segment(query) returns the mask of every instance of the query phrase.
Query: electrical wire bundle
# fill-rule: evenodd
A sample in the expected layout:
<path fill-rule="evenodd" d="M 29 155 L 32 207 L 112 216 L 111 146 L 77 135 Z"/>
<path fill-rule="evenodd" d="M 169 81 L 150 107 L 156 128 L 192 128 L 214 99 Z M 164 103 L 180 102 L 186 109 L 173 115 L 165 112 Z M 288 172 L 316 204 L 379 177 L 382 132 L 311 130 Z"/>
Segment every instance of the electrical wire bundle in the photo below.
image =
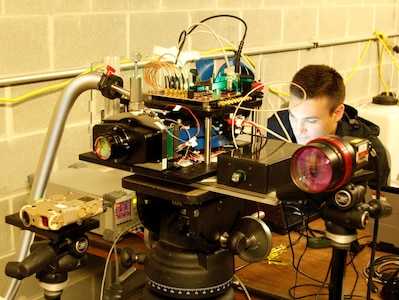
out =
<path fill-rule="evenodd" d="M 306 246 L 299 258 L 297 263 L 295 263 L 295 254 L 292 246 L 294 245 L 291 241 L 290 232 L 289 235 L 290 244 L 291 246 L 293 259 L 292 260 L 292 265 L 296 271 L 296 275 L 295 284 L 288 290 L 289 294 L 292 299 L 302 299 L 310 297 L 314 297 L 317 299 L 321 296 L 329 295 L 329 292 L 324 290 L 329 288 L 329 284 L 327 281 L 332 267 L 331 260 L 326 272 L 325 277 L 321 280 L 303 272 L 300 268 L 300 264 L 309 246 L 309 238 L 315 237 L 314 231 L 324 236 L 323 231 L 320 231 L 309 228 L 308 224 L 305 225 L 307 226 L 302 229 L 305 231 L 300 231 L 301 236 L 305 236 L 307 240 Z M 364 296 L 354 294 L 360 275 L 358 270 L 354 262 L 357 255 L 365 248 L 367 244 L 360 244 L 359 240 L 363 238 L 360 238 L 352 242 L 351 246 L 351 250 L 349 252 L 349 258 L 351 258 L 347 261 L 347 265 L 350 265 L 356 275 L 354 283 L 350 293 L 345 295 L 343 299 L 365 298 Z M 306 288 L 309 287 L 315 287 L 315 293 L 311 294 L 298 295 L 297 292 L 301 288 Z M 301 275 L 309 279 L 315 283 L 298 284 L 298 276 Z"/>
<path fill-rule="evenodd" d="M 204 24 L 205 22 L 212 19 L 225 17 L 229 18 L 233 18 L 239 20 L 244 26 L 244 32 L 241 40 L 238 47 L 235 52 L 235 73 L 239 73 L 240 64 L 240 60 L 245 39 L 247 31 L 247 25 L 245 21 L 238 17 L 233 15 L 224 14 L 220 15 L 216 15 L 204 19 L 198 23 L 194 24 L 188 29 L 181 32 L 178 43 L 178 48 L 179 52 L 176 58 L 176 64 L 183 48 L 186 40 L 189 35 L 199 26 L 203 26 L 207 28 L 215 37 L 220 45 L 225 57 L 227 68 L 229 65 L 225 51 L 225 48 L 222 43 L 220 38 L 208 25 Z"/>
<path fill-rule="evenodd" d="M 184 79 L 183 75 L 180 70 L 175 64 L 168 62 L 160 60 L 154 60 L 156 61 L 151 61 L 144 65 L 143 70 L 143 78 L 145 82 L 149 87 L 151 91 L 157 92 L 163 91 L 165 87 L 172 86 L 168 83 L 162 84 L 159 82 L 158 71 L 161 70 L 163 71 L 163 78 L 165 78 L 165 81 L 178 81 Z M 182 85 L 180 89 L 184 88 Z"/>
<path fill-rule="evenodd" d="M 247 30 L 246 23 L 241 19 L 232 15 L 217 15 L 205 19 L 197 23 L 193 24 L 187 29 L 182 31 L 180 35 L 177 47 L 178 51 L 177 55 L 167 53 L 158 58 L 158 60 L 147 63 L 143 69 L 143 76 L 144 80 L 152 92 L 158 93 L 163 90 L 166 96 L 179 97 L 186 97 L 185 93 L 188 89 L 188 74 L 183 74 L 182 68 L 186 67 L 184 60 L 179 60 L 180 57 L 187 38 L 199 33 L 211 34 L 218 42 L 220 49 L 212 50 L 207 53 L 212 53 L 222 51 L 224 55 L 225 65 L 227 69 L 227 76 L 230 78 L 234 78 L 240 71 L 240 59 L 243 58 L 248 65 L 244 69 L 248 72 L 253 71 L 254 62 L 242 54 L 242 50 Z M 225 17 L 234 18 L 242 22 L 245 28 L 243 36 L 238 47 L 236 47 L 230 42 L 217 34 L 209 25 L 205 24 L 206 21 L 221 17 Z M 235 68 L 234 72 L 231 68 L 226 51 L 233 51 L 235 54 L 234 61 Z M 166 55 L 175 57 L 175 64 L 162 60 Z M 157 73 L 161 68 L 164 72 L 164 82 L 161 83 Z M 205 27 L 207 31 L 195 31 L 199 27 Z M 223 42 L 229 44 L 229 47 L 224 47 Z M 213 77 L 209 79 L 212 81 Z"/>
<path fill-rule="evenodd" d="M 399 255 L 386 255 L 376 258 L 373 263 L 374 271 L 372 278 L 373 282 L 379 283 L 385 285 L 391 277 L 396 275 L 398 277 L 397 273 L 399 269 Z M 363 276 L 368 280 L 369 278 L 370 262 L 363 270 Z"/>

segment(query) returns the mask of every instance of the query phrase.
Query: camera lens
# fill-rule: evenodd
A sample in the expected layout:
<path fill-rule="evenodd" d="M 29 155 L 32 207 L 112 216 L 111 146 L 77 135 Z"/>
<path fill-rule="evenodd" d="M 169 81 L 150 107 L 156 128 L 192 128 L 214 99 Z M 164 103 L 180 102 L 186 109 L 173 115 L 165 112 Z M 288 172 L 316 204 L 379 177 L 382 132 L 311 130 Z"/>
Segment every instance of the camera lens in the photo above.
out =
<path fill-rule="evenodd" d="M 111 153 L 112 145 L 110 139 L 106 136 L 101 136 L 97 137 L 94 143 L 94 150 L 97 157 L 103 160 L 107 160 L 111 157 Z"/>
<path fill-rule="evenodd" d="M 295 184 L 303 190 L 310 193 L 323 191 L 328 188 L 333 176 L 333 168 L 331 165 L 330 161 L 323 151 L 315 147 L 306 146 L 308 147 L 301 149 L 301 151 L 296 152 L 292 159 L 294 167 L 290 170 Z"/>
<path fill-rule="evenodd" d="M 106 160 L 117 160 L 126 157 L 129 153 L 130 148 L 131 150 L 131 138 L 129 134 L 123 127 L 119 126 L 114 126 L 111 130 L 104 134 L 97 137 L 94 142 L 94 152 L 99 159 Z"/>
<path fill-rule="evenodd" d="M 317 138 L 295 152 L 292 157 L 291 168 L 291 176 L 294 183 L 303 191 L 311 193 L 317 193 L 325 191 L 332 191 L 344 184 L 353 174 L 355 166 L 355 152 L 351 144 L 341 138 L 329 136 Z"/>
<path fill-rule="evenodd" d="M 21 220 L 26 227 L 30 226 L 30 219 L 29 214 L 25 211 L 22 212 L 22 216 Z"/>

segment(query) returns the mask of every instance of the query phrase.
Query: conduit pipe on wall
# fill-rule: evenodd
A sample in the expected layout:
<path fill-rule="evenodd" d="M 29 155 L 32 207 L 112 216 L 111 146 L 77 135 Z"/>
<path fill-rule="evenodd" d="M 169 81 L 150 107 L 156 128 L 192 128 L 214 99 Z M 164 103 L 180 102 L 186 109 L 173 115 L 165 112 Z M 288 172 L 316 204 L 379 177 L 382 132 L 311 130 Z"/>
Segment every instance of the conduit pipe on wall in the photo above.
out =
<path fill-rule="evenodd" d="M 364 42 L 371 40 L 377 40 L 376 37 L 367 37 L 363 38 L 349 39 L 344 40 L 325 42 L 320 42 L 316 40 L 306 43 L 287 46 L 268 48 L 250 49 L 244 53 L 250 56 L 269 54 L 305 50 L 309 50 L 317 48 L 336 46 Z M 73 69 L 69 70 L 45 73 L 25 75 L 5 78 L 0 79 L 0 88 L 3 87 L 33 83 L 63 79 L 72 78 L 77 76 L 87 69 Z M 121 64 L 121 70 L 127 70 L 131 69 L 135 66 L 134 62 Z M 200 58 L 214 58 L 216 59 L 223 58 L 223 54 L 217 55 L 214 54 L 210 55 L 204 55 Z M 390 38 L 398 37 L 399 34 L 394 34 L 386 36 Z M 146 62 L 139 62 L 140 69 Z"/>

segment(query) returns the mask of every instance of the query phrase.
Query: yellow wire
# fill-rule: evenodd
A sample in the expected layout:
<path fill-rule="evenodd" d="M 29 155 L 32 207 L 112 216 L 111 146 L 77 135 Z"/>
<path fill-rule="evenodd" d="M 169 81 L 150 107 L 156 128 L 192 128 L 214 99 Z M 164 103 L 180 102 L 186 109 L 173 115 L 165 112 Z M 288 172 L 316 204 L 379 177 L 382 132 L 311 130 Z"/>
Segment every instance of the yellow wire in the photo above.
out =
<path fill-rule="evenodd" d="M 371 43 L 371 40 L 369 40 L 364 49 L 360 57 L 355 66 L 351 72 L 344 80 L 345 83 L 350 80 L 359 67 L 365 56 Z M 282 91 L 277 90 L 271 87 L 268 87 L 269 91 L 273 93 L 282 95 L 288 97 L 290 96 L 290 94 Z"/>
<path fill-rule="evenodd" d="M 385 41 L 387 38 L 385 34 L 380 31 L 375 31 L 374 33 L 377 38 L 382 45 L 382 46 L 388 54 L 390 58 L 394 64 L 397 70 L 399 71 L 399 67 L 398 63 L 395 59 L 390 50 L 386 44 Z"/>
<path fill-rule="evenodd" d="M 64 82 L 52 85 L 36 90 L 14 98 L 6 98 L 0 97 L 0 102 L 7 103 L 17 103 L 34 97 L 51 91 L 55 91 L 65 87 L 65 86 L 69 84 L 72 79 L 68 79 L 70 80 L 64 81 Z M 87 69 L 80 74 L 81 75 L 86 74 L 94 70 L 96 70 L 104 67 L 103 63 L 98 65 Z M 129 60 L 123 60 L 119 63 L 125 63 L 131 61 Z"/>
<path fill-rule="evenodd" d="M 71 80 L 67 81 L 53 85 L 43 88 L 27 93 L 18 97 L 12 98 L 6 98 L 0 97 L 0 102 L 9 103 L 15 103 L 32 98 L 40 94 L 42 94 L 51 91 L 57 90 L 62 88 L 66 86 Z"/>
<path fill-rule="evenodd" d="M 397 70 L 399 71 L 399 66 L 397 62 L 393 56 L 385 41 L 387 40 L 387 37 L 383 32 L 379 31 L 375 31 L 374 34 L 377 38 L 378 40 L 381 44 L 381 51 L 379 65 L 379 75 L 381 82 L 385 89 L 386 95 L 389 95 L 389 88 L 386 83 L 383 77 L 382 70 L 382 59 L 384 51 L 382 50 L 385 50 L 388 54 L 391 60 L 394 64 Z"/>
<path fill-rule="evenodd" d="M 366 54 L 371 43 L 371 40 L 369 40 L 364 49 L 357 63 L 349 75 L 344 79 L 344 83 L 345 83 L 351 79 L 351 78 L 357 70 L 364 58 Z"/>
<path fill-rule="evenodd" d="M 70 80 L 64 81 L 64 82 L 52 85 L 33 91 L 17 97 L 12 98 L 8 98 L 0 97 L 0 103 L 10 103 L 12 104 L 20 102 L 34 97 L 51 91 L 55 91 L 63 88 L 67 85 L 69 84 L 72 79 L 68 79 Z M 102 64 L 89 68 L 82 72 L 80 75 L 89 73 L 89 72 L 105 67 L 103 66 L 105 65 Z M 255 64 L 252 59 L 251 59 L 247 56 L 245 56 L 249 63 L 253 66 L 255 66 Z M 211 53 L 219 52 L 222 50 L 220 49 L 215 49 L 208 52 Z M 120 62 L 121 64 L 130 62 L 131 60 L 127 59 L 125 60 L 121 60 Z M 224 50 L 232 51 L 236 50 L 232 47 L 228 47 Z"/>
<path fill-rule="evenodd" d="M 382 65 L 383 53 L 384 53 L 383 49 L 381 49 L 381 53 L 380 54 L 378 70 L 379 70 L 379 77 L 381 82 L 385 89 L 386 93 L 387 96 L 389 93 L 389 88 L 386 83 L 383 77 L 382 70 Z"/>
<path fill-rule="evenodd" d="M 349 75 L 344 79 L 344 83 L 345 83 L 350 80 L 357 70 L 358 69 L 366 54 L 372 41 L 373 40 L 369 40 L 364 48 L 360 57 L 355 66 Z M 276 94 L 280 94 L 289 97 L 289 93 L 284 92 L 276 90 L 271 87 L 269 87 L 269 90 L 274 93 Z"/>
<path fill-rule="evenodd" d="M 288 97 L 291 95 L 289 93 L 277 90 L 272 87 L 268 87 L 269 91 L 273 93 L 282 95 Z"/>

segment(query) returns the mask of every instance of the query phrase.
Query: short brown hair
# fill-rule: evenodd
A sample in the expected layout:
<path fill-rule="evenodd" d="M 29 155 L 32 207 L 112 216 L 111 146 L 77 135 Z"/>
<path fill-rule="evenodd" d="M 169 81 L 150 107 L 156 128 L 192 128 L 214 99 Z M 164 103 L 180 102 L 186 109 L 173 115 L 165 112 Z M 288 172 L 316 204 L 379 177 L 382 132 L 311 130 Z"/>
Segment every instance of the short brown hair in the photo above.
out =
<path fill-rule="evenodd" d="M 311 99 L 321 97 L 327 97 L 330 101 L 330 113 L 333 113 L 336 108 L 341 104 L 344 103 L 345 95 L 345 85 L 342 76 L 334 69 L 325 65 L 308 65 L 297 72 L 293 77 L 292 82 L 302 87 L 306 92 L 307 99 Z M 291 94 L 299 98 L 303 98 L 303 91 L 295 85 L 291 84 L 290 89 Z"/>

